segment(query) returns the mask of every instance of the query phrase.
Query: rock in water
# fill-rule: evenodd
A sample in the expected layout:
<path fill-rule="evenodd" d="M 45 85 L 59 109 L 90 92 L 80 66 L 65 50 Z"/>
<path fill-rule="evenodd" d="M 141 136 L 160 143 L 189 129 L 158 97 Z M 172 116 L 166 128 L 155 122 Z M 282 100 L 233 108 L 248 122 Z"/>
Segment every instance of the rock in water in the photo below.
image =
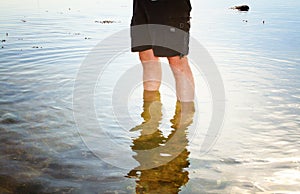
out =
<path fill-rule="evenodd" d="M 249 11 L 249 9 L 250 9 L 248 5 L 238 5 L 240 6 L 235 6 L 231 8 L 234 9 L 241 11 Z"/>
<path fill-rule="evenodd" d="M 3 115 L 2 116 L 0 120 L 0 123 L 6 124 L 10 124 L 17 123 L 19 120 L 19 118 L 15 115 L 11 113 L 6 113 Z"/>

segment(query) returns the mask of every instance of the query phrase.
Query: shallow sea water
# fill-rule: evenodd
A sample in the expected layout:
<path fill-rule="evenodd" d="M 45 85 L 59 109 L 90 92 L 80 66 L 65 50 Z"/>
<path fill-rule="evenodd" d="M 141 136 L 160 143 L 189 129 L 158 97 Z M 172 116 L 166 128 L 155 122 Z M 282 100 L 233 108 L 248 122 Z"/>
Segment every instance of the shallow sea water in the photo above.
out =
<path fill-rule="evenodd" d="M 128 27 L 131 15 L 131 1 L 111 0 L 69 1 L 25 0 L 21 2 L 14 0 L 3 2 L 0 8 L 0 40 L 6 40 L 0 43 L 0 171 L 0 193 L 152 193 L 223 193 L 300 193 L 300 187 L 300 69 L 300 27 L 299 2 L 295 0 L 283 1 L 276 0 L 271 3 L 265 0 L 249 2 L 250 8 L 249 13 L 240 13 L 227 8 L 240 3 L 239 1 L 224 2 L 219 0 L 213 2 L 193 1 L 192 24 L 191 35 L 207 49 L 218 67 L 224 83 L 226 95 L 226 112 L 224 124 L 212 149 L 204 155 L 200 153 L 200 147 L 211 116 L 211 95 L 201 72 L 194 71 L 197 89 L 197 101 L 196 114 L 199 125 L 198 134 L 194 136 L 188 127 L 182 141 L 185 149 L 174 161 L 156 169 L 134 171 L 135 165 L 130 169 L 118 168 L 98 158 L 80 135 L 89 135 L 97 137 L 98 134 L 79 134 L 73 115 L 73 88 L 79 68 L 91 50 L 100 42 L 114 33 Z M 116 143 L 125 147 L 129 151 L 120 156 L 120 161 L 133 156 L 136 148 L 144 145 L 138 137 L 138 132 L 128 134 L 129 130 L 143 122 L 143 102 L 141 86 L 137 87 L 128 98 L 130 115 L 125 115 L 121 119 L 124 123 L 130 118 L 137 124 L 125 129 L 115 122 L 114 115 L 110 109 L 113 86 L 127 69 L 139 63 L 136 55 L 126 51 L 113 60 L 95 88 L 95 106 L 99 123 Z M 157 122 L 163 136 L 168 137 L 176 127 L 170 121 L 174 116 L 176 100 L 173 90 L 164 85 L 161 91 L 161 110 L 156 112 L 161 116 Z M 114 23 L 101 24 L 97 21 L 113 19 Z M 101 144 L 101 149 L 110 154 L 110 147 Z"/>

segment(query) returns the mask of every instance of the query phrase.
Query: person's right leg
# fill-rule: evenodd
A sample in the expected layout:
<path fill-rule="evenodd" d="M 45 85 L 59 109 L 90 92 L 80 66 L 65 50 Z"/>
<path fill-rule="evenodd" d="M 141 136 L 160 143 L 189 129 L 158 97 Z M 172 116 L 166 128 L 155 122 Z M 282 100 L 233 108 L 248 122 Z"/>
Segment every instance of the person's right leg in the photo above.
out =
<path fill-rule="evenodd" d="M 175 57 L 168 57 L 169 62 L 170 66 L 175 78 L 176 84 L 176 93 L 178 101 L 183 102 L 190 102 L 194 101 L 195 85 L 193 75 L 190 67 L 189 64 L 187 56 L 182 57 L 178 56 L 173 56 Z"/>
<path fill-rule="evenodd" d="M 158 91 L 161 84 L 162 73 L 161 66 L 160 62 L 158 57 L 155 56 L 152 49 L 150 49 L 143 51 L 139 52 L 139 56 L 143 66 L 143 82 L 144 90 L 149 91 Z"/>

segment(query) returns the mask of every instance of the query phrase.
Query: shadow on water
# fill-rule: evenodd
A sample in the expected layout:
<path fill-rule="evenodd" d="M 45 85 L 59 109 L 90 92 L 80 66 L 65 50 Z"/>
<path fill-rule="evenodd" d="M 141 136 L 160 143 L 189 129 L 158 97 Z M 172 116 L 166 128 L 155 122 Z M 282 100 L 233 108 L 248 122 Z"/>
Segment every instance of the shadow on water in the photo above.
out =
<path fill-rule="evenodd" d="M 139 164 L 139 166 L 133 169 L 128 173 L 127 177 L 136 179 L 136 193 L 178 193 L 181 189 L 182 186 L 186 185 L 189 180 L 189 174 L 187 170 L 190 164 L 188 158 L 190 153 L 187 148 L 188 144 L 187 133 L 188 126 L 192 123 L 195 110 L 193 102 L 185 103 L 176 102 L 175 116 L 171 120 L 173 130 L 171 132 L 167 137 L 164 137 L 162 132 L 159 128 L 160 122 L 162 119 L 162 105 L 159 92 L 154 92 L 144 91 L 144 100 L 142 118 L 143 116 L 144 122 L 140 125 L 135 127 L 130 131 L 140 130 L 140 134 L 137 138 L 133 139 L 133 144 L 131 147 L 136 154 L 134 157 Z M 162 152 L 158 151 L 148 153 L 147 150 L 155 149 L 161 146 L 165 146 L 172 139 L 172 144 L 167 146 L 169 147 Z"/>

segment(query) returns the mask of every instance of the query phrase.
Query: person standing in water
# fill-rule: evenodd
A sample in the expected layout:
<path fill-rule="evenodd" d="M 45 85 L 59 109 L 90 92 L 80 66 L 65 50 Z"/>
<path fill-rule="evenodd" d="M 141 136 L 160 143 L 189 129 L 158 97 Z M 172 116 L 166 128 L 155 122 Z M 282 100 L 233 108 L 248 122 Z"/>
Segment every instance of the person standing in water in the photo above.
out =
<path fill-rule="evenodd" d="M 131 51 L 140 53 L 138 54 L 143 66 L 143 86 L 145 91 L 158 91 L 161 85 L 162 73 L 159 57 L 167 57 L 170 66 L 175 78 L 176 84 L 176 90 L 177 100 L 181 102 L 190 102 L 194 100 L 194 80 L 192 72 L 190 68 L 187 56 L 189 51 L 190 12 L 192 8 L 191 7 L 190 0 L 134 0 L 133 5 L 133 14 L 131 22 Z"/>

